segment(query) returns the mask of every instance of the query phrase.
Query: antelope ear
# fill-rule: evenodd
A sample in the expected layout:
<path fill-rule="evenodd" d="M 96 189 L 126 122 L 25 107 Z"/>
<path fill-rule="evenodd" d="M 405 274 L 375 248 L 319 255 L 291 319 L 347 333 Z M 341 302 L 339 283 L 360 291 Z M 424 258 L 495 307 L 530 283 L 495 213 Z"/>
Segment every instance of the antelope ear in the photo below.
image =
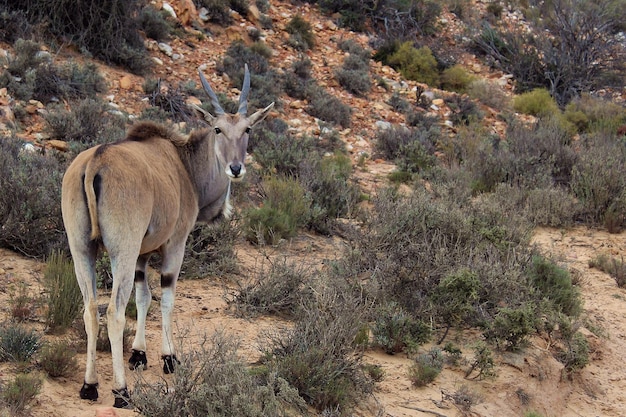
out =
<path fill-rule="evenodd" d="M 216 118 L 216 117 L 206 110 L 200 107 L 195 104 L 189 104 L 189 107 L 196 111 L 198 113 L 199 113 L 211 126 Z"/>
<path fill-rule="evenodd" d="M 250 123 L 250 126 L 253 126 L 265 119 L 274 105 L 274 102 L 273 102 L 265 108 L 261 110 L 259 110 L 250 116 L 249 115 L 248 119 Z"/>

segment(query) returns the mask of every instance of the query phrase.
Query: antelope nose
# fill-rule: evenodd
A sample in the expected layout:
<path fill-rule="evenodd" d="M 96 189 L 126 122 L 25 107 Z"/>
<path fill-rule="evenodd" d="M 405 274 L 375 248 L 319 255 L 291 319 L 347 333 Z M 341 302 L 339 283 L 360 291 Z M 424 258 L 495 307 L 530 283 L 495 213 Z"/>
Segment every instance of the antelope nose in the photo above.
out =
<path fill-rule="evenodd" d="M 232 173 L 234 177 L 238 177 L 240 175 L 242 166 L 240 165 L 242 164 L 232 164 L 230 167 L 231 173 Z"/>

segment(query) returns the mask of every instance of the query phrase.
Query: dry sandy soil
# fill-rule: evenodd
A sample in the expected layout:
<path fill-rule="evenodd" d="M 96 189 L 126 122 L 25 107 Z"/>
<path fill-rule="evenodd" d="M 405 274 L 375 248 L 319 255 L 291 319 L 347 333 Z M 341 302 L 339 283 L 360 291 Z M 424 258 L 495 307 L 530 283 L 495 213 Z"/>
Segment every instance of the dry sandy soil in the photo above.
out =
<path fill-rule="evenodd" d="M 585 304 L 585 332 L 592 346 L 591 363 L 571 379 L 563 378 L 561 365 L 548 350 L 548 340 L 535 336 L 530 346 L 520 353 L 496 355 L 497 374 L 496 378 L 479 381 L 465 378 L 466 365 L 454 369 L 447 367 L 433 384 L 419 389 L 412 386 L 406 372 L 411 362 L 405 355 L 390 356 L 376 350 L 367 351 L 365 362 L 379 365 L 385 370 L 385 378 L 355 412 L 354 416 L 406 417 L 429 416 L 522 416 L 531 409 L 545 416 L 623 416 L 626 409 L 626 370 L 623 365 L 626 348 L 626 291 L 618 288 L 612 278 L 588 266 L 588 261 L 602 253 L 619 258 L 626 255 L 626 233 L 611 235 L 602 231 L 578 228 L 571 230 L 538 229 L 533 239 L 543 252 L 559 259 L 562 265 L 578 277 Z M 208 277 L 201 280 L 180 281 L 175 315 L 176 335 L 184 346 L 190 346 L 219 329 L 241 340 L 241 354 L 252 363 L 259 357 L 258 337 L 264 330 L 286 328 L 288 323 L 267 316 L 249 320 L 238 318 L 228 310 L 225 296 L 229 291 L 229 285 Z M 82 380 L 84 355 L 79 355 L 80 369 L 72 377 L 55 380 L 47 378 L 32 410 L 33 416 L 93 417 L 99 411 L 104 411 L 114 402 L 110 391 L 112 377 L 109 353 L 98 353 L 101 398 L 95 403 L 79 400 L 78 393 Z M 19 282 L 26 282 L 35 296 L 41 287 L 43 264 L 1 249 L 0 254 L 0 295 L 3 316 L 7 317 L 9 296 Z M 293 241 L 284 253 L 320 261 L 334 257 L 341 241 L 305 235 Z M 162 377 L 159 357 L 160 331 L 160 313 L 158 308 L 152 308 L 148 319 L 149 369 L 143 373 L 149 379 Z M 245 245 L 238 247 L 238 257 L 248 274 L 261 267 L 263 256 L 251 247 Z M 464 358 L 472 359 L 471 343 L 478 335 L 466 332 L 449 336 L 463 347 Z M 463 410 L 452 399 L 465 388 L 472 395 L 474 403 L 469 412 Z M 13 373 L 10 365 L 3 365 L 0 378 L 7 379 Z M 137 415 L 129 410 L 114 410 L 121 417 Z M 135 377 L 127 370 L 131 388 Z M 36 327 L 43 328 L 42 323 L 34 323 Z M 159 285 L 154 285 L 157 296 Z"/>

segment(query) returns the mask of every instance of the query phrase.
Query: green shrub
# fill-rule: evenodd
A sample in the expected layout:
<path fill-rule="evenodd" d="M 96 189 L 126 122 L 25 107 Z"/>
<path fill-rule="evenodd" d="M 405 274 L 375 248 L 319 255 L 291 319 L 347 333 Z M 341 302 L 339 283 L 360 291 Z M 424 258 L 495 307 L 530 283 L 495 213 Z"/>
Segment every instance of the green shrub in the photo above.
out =
<path fill-rule="evenodd" d="M 150 5 L 149 5 L 142 8 L 139 17 L 139 23 L 146 36 L 157 41 L 164 41 L 168 39 L 173 29 L 172 25 L 168 22 L 167 15 L 163 12 Z"/>
<path fill-rule="evenodd" d="M 567 342 L 567 347 L 556 355 L 556 356 L 559 361 L 565 365 L 565 371 L 569 374 L 582 370 L 588 363 L 589 365 L 590 357 L 589 359 L 590 349 L 589 344 L 585 336 L 581 332 L 576 332 Z"/>
<path fill-rule="evenodd" d="M 503 10 L 503 6 L 499 3 L 489 3 L 486 8 L 486 11 L 490 14 L 497 18 L 500 18 Z"/>
<path fill-rule="evenodd" d="M 475 79 L 475 77 L 468 73 L 462 66 L 458 64 L 444 70 L 441 75 L 441 89 L 452 91 L 459 93 L 463 93 L 467 92 L 470 85 Z"/>
<path fill-rule="evenodd" d="M 475 304 L 479 298 L 480 282 L 476 274 L 466 269 L 464 269 L 445 276 L 430 295 L 430 298 L 437 316 L 441 319 L 446 326 L 446 331 L 437 344 L 442 343 L 450 328 L 458 325 L 463 322 L 467 321 L 467 316 L 475 312 Z"/>
<path fill-rule="evenodd" d="M 0 362 L 28 362 L 34 354 L 38 351 L 41 346 L 41 336 L 33 330 L 26 329 L 22 326 L 9 323 L 3 323 L 0 327 Z"/>
<path fill-rule="evenodd" d="M 38 375 L 19 373 L 11 381 L 3 384 L 0 394 L 1 401 L 10 410 L 11 414 L 16 416 L 25 415 L 29 406 L 40 392 L 43 384 L 42 378 Z"/>
<path fill-rule="evenodd" d="M 230 8 L 240 14 L 241 16 L 246 17 L 248 16 L 249 8 L 249 4 L 248 0 L 229 0 L 229 2 Z"/>
<path fill-rule="evenodd" d="M 335 75 L 340 84 L 348 91 L 358 96 L 362 96 L 371 90 L 371 82 L 369 72 L 369 66 L 370 52 L 361 47 L 357 44 L 344 42 L 344 44 L 340 45 L 343 49 L 350 52 L 343 62 L 342 67 L 335 72 Z"/>
<path fill-rule="evenodd" d="M 415 359 L 414 363 L 412 363 L 409 369 L 409 378 L 414 386 L 418 387 L 422 387 L 427 385 L 435 380 L 437 376 L 441 373 L 443 366 L 444 359 L 440 349 L 436 348 L 432 348 L 428 353 L 418 355 Z"/>
<path fill-rule="evenodd" d="M 42 369 L 52 378 L 65 377 L 69 377 L 77 369 L 76 353 L 67 341 L 60 341 L 47 343 L 41 349 L 39 357 L 39 363 Z"/>
<path fill-rule="evenodd" d="M 387 63 L 395 69 L 399 71 L 403 76 L 410 80 L 425 83 L 432 87 L 437 87 L 439 84 L 439 74 L 437 68 L 437 62 L 430 49 L 426 46 L 416 49 L 411 42 L 406 42 L 401 44 L 397 51 L 388 57 Z"/>
<path fill-rule="evenodd" d="M 538 298 L 547 300 L 555 311 L 560 312 L 572 317 L 578 317 L 582 311 L 582 302 L 579 290 L 573 285 L 572 280 L 568 271 L 560 267 L 553 262 L 541 256 L 535 256 L 527 272 L 532 284 L 537 292 Z"/>
<path fill-rule="evenodd" d="M 284 88 L 286 93 L 291 97 L 302 100 L 308 97 L 309 86 L 315 83 L 311 76 L 311 69 L 312 65 L 311 60 L 305 57 L 293 63 L 290 71 L 287 71 L 284 76 Z"/>
<path fill-rule="evenodd" d="M 574 99 L 565 107 L 564 114 L 565 118 L 575 125 L 580 133 L 591 133 L 595 132 L 605 134 L 611 134 L 617 131 L 618 127 L 626 123 L 626 109 L 620 105 L 602 98 L 595 97 L 589 94 L 582 94 L 581 96 Z"/>
<path fill-rule="evenodd" d="M 401 126 L 393 126 L 389 129 L 379 130 L 377 134 L 376 149 L 385 158 L 396 162 L 400 171 L 405 171 L 411 173 L 419 173 L 428 170 L 434 166 L 436 162 L 434 154 L 435 150 L 435 143 L 439 136 L 439 130 L 435 128 L 427 130 L 415 128 L 408 128 Z"/>
<path fill-rule="evenodd" d="M 527 220 L 536 225 L 555 227 L 569 227 L 573 225 L 576 213 L 580 211 L 578 202 L 573 195 L 563 188 L 550 186 L 527 189 L 517 185 L 500 184 L 487 198 L 495 200 L 502 208 L 503 212 L 513 214 L 515 213 L 522 214 Z"/>
<path fill-rule="evenodd" d="M 361 200 L 361 192 L 359 186 L 351 181 L 350 177 L 352 172 L 351 160 L 348 156 L 336 151 L 332 156 L 325 157 L 321 160 L 310 158 L 301 165 L 299 180 L 305 188 L 307 197 L 310 201 L 311 206 L 307 226 L 319 233 L 331 234 L 336 219 L 342 217 L 354 217 L 357 213 L 357 205 Z"/>
<path fill-rule="evenodd" d="M 391 354 L 415 350 L 418 346 L 427 342 L 431 336 L 431 329 L 426 323 L 415 319 L 398 305 L 394 303 L 390 303 L 380 308 L 376 316 L 375 323 L 372 331 L 374 339 L 376 345 L 380 346 L 386 353 Z"/>
<path fill-rule="evenodd" d="M 210 22 L 226 27 L 232 24 L 233 20 L 230 14 L 230 8 L 228 0 L 194 0 L 194 2 L 198 8 L 203 7 L 207 9 Z"/>
<path fill-rule="evenodd" d="M 270 102 L 280 103 L 280 96 L 283 92 L 282 87 L 281 76 L 271 67 L 266 54 L 268 49 L 264 47 L 247 46 L 241 41 L 235 41 L 228 48 L 222 62 L 218 64 L 217 68 L 219 72 L 225 72 L 229 77 L 231 84 L 237 88 L 241 88 L 244 77 L 244 67 L 247 63 L 251 75 L 250 82 L 251 86 L 248 109 L 265 108 Z M 232 112 L 236 111 L 237 107 L 231 110 L 227 107 L 223 106 L 224 110 Z"/>
<path fill-rule="evenodd" d="M 266 244 L 277 245 L 280 240 L 290 238 L 296 235 L 298 228 L 305 224 L 309 211 L 309 203 L 305 197 L 305 192 L 302 186 L 294 179 L 273 177 L 265 180 L 262 185 L 265 196 L 263 204 L 260 208 L 253 208 L 245 211 L 244 216 L 246 223 L 244 234 L 247 240 L 256 244 Z"/>
<path fill-rule="evenodd" d="M 60 208 L 61 204 L 61 180 L 65 167 L 57 158 L 45 156 L 39 153 L 30 153 L 22 151 L 22 141 L 14 138 L 0 138 L 0 206 L 0 246 L 31 257 L 42 259 L 52 251 L 67 248 L 67 241 L 65 236 Z"/>
<path fill-rule="evenodd" d="M 318 118 L 324 121 L 346 128 L 350 126 L 352 110 L 349 106 L 345 104 L 339 99 L 320 87 L 316 87 L 310 93 L 310 100 L 309 105 L 306 110 L 310 115 Z"/>
<path fill-rule="evenodd" d="M 478 122 L 483 118 L 483 114 L 475 102 L 467 97 L 459 95 L 453 95 L 445 99 L 445 102 L 452 111 L 449 117 L 450 121 L 456 126 L 463 125 L 469 125 L 474 122 Z"/>
<path fill-rule="evenodd" d="M 72 39 L 73 43 L 83 50 L 104 61 L 119 64 L 138 74 L 145 72 L 149 67 L 151 62 L 138 29 L 136 19 L 141 3 L 136 0 L 124 2 L 102 3 L 95 3 L 83 0 L 78 1 L 58 0 L 29 0 L 10 4 L 9 9 L 24 12 L 31 23 L 43 23 L 51 34 L 60 38 Z M 72 14 L 66 11 L 72 9 Z"/>
<path fill-rule="evenodd" d="M 79 315 L 83 307 L 83 300 L 80 288 L 75 276 L 73 262 L 60 253 L 56 252 L 50 255 L 47 260 L 43 283 L 44 284 L 45 296 L 48 308 L 46 322 L 47 326 L 53 331 L 62 331 L 68 328 Z"/>
<path fill-rule="evenodd" d="M 288 43 L 296 50 L 305 51 L 314 48 L 315 44 L 315 38 L 313 33 L 311 24 L 300 15 L 296 15 L 286 24 L 285 29 L 290 35 Z"/>
<path fill-rule="evenodd" d="M 495 342 L 500 349 L 509 350 L 518 350 L 526 345 L 528 337 L 537 330 L 538 321 L 537 312 L 529 303 L 518 308 L 510 308 L 504 307 L 499 309 L 492 322 L 490 322 L 484 334 L 487 340 Z"/>
<path fill-rule="evenodd" d="M 541 117 L 546 117 L 553 116 L 559 113 L 559 109 L 557 103 L 550 95 L 549 91 L 540 87 L 529 92 L 523 93 L 514 97 L 513 102 L 513 107 L 515 111 L 525 114 Z"/>
<path fill-rule="evenodd" d="M 47 102 L 53 99 L 82 99 L 89 98 L 96 99 L 97 94 L 106 91 L 107 86 L 105 80 L 99 72 L 97 66 L 92 63 L 81 65 L 74 62 L 70 62 L 59 66 L 49 63 L 45 63 L 38 66 L 35 70 L 35 75 L 33 97 L 38 100 L 43 102 Z"/>
<path fill-rule="evenodd" d="M 238 352 L 239 346 L 233 337 L 222 332 L 216 332 L 197 345 L 179 349 L 179 362 L 171 379 L 150 382 L 139 375 L 131 399 L 133 407 L 142 411 L 142 414 L 155 417 L 186 416 L 207 416 L 226 417 L 230 416 L 253 417 L 271 416 L 284 417 L 304 414 L 307 405 L 298 395 L 297 390 L 274 372 L 263 366 L 250 368 Z"/>
<path fill-rule="evenodd" d="M 495 376 L 495 365 L 492 352 L 485 342 L 478 342 L 473 346 L 474 357 L 470 364 L 470 366 L 464 376 L 467 378 L 474 373 L 476 374 L 470 378 L 472 379 L 477 379 L 481 380 L 485 378 L 489 378 Z"/>
<path fill-rule="evenodd" d="M 263 173 L 275 173 L 287 176 L 298 176 L 303 162 L 310 158 L 315 159 L 319 158 L 316 148 L 316 139 L 310 136 L 305 136 L 301 138 L 296 138 L 281 127 L 274 127 L 266 130 L 263 124 L 251 140 L 249 149 L 254 156 L 255 161 L 261 165 L 263 169 Z"/>

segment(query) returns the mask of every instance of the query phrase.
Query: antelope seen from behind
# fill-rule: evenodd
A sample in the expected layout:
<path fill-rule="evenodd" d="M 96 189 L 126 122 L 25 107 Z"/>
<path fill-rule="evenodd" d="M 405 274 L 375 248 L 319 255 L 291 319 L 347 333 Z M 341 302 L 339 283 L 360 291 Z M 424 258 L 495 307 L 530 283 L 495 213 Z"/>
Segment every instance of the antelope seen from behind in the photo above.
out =
<path fill-rule="evenodd" d="M 131 369 L 147 366 L 145 328 L 147 311 L 151 300 L 151 292 L 147 282 L 146 267 L 151 253 L 158 252 L 162 255 L 161 275 L 162 353 L 164 373 L 171 373 L 177 361 L 173 347 L 172 316 L 176 285 L 184 255 L 187 238 L 196 222 L 209 222 L 221 216 L 228 218 L 233 210 L 229 199 L 231 181 L 240 181 L 246 173 L 244 164 L 250 128 L 264 119 L 275 103 L 247 117 L 247 98 L 250 88 L 250 76 L 246 65 L 237 114 L 226 114 L 204 76 L 199 70 L 201 82 L 213 105 L 215 116 L 197 107 L 204 114 L 209 127 L 193 131 L 186 137 L 158 123 L 141 122 L 132 127 L 124 140 L 91 148 L 79 154 L 64 175 L 62 189 L 62 213 L 77 278 L 84 300 L 84 319 L 87 338 L 87 353 L 84 383 L 80 391 L 80 398 L 94 400 L 98 398 L 98 381 L 96 369 L 96 341 L 98 333 L 98 317 L 95 266 L 99 248 L 103 246 L 109 254 L 113 278 L 111 297 L 107 310 L 108 334 L 111 346 L 114 380 L 115 407 L 127 407 L 129 398 L 125 375 L 122 342 L 125 325 L 125 311 L 134 283 L 136 291 L 137 327 L 129 363 Z"/>

